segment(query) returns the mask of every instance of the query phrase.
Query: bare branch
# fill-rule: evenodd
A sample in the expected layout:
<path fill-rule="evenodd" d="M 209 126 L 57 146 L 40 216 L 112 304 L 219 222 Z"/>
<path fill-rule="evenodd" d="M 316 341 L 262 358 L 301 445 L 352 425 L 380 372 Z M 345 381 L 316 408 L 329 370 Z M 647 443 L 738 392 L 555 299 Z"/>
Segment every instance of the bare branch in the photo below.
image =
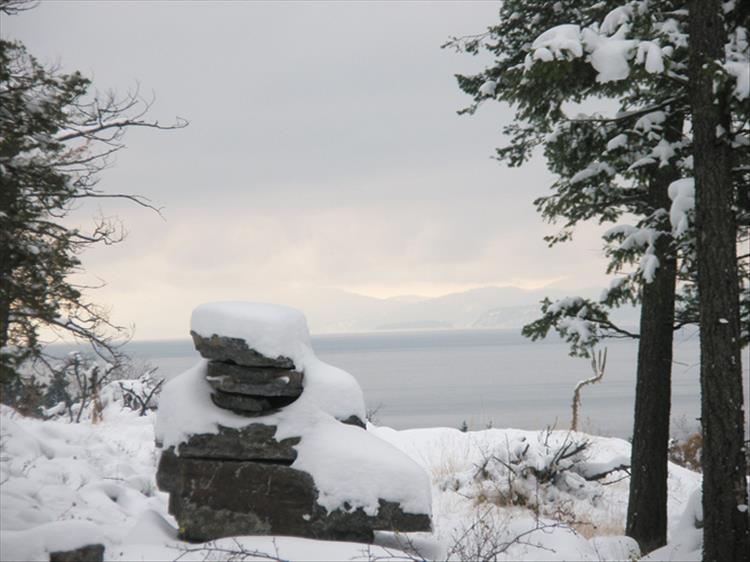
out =
<path fill-rule="evenodd" d="M 175 123 L 171 125 L 162 125 L 157 121 L 143 121 L 127 119 L 106 123 L 102 123 L 86 128 L 76 129 L 68 133 L 62 134 L 55 139 L 60 142 L 64 142 L 79 138 L 83 138 L 100 140 L 104 142 L 110 142 L 116 139 L 116 136 L 108 137 L 97 137 L 98 133 L 112 129 L 121 130 L 131 127 L 145 127 L 163 130 L 168 130 L 181 129 L 187 127 L 189 123 L 187 120 L 178 116 Z"/>
<path fill-rule="evenodd" d="M 163 207 L 157 207 L 152 204 L 150 199 L 140 195 L 124 194 L 117 193 L 113 194 L 90 190 L 86 190 L 73 196 L 74 199 L 101 198 L 118 199 L 125 199 L 145 208 L 152 210 L 158 214 L 165 222 L 166 220 L 162 213 Z"/>
<path fill-rule="evenodd" d="M 607 353 L 607 349 L 605 347 L 603 357 L 600 349 L 597 356 L 592 353 L 591 365 L 594 376 L 578 382 L 574 389 L 572 408 L 571 431 L 577 431 L 578 421 L 578 413 L 581 400 L 580 393 L 583 387 L 588 385 L 597 383 L 603 378 L 606 365 Z"/>

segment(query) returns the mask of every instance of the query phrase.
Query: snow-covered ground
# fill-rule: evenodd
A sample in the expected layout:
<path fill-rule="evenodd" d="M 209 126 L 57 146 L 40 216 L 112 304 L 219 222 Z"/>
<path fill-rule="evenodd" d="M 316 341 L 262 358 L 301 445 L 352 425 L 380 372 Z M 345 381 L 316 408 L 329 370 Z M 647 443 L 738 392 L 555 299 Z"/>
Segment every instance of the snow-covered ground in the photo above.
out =
<path fill-rule="evenodd" d="M 399 431 L 384 427 L 369 426 L 368 431 L 405 452 L 427 471 L 432 484 L 434 533 L 405 536 L 379 532 L 375 546 L 284 537 L 247 537 L 217 541 L 209 559 L 226 559 L 239 549 L 264 555 L 286 560 L 371 560 L 397 557 L 436 559 L 477 559 L 490 553 L 500 560 L 628 560 L 635 553 L 632 541 L 623 536 L 628 481 L 620 470 L 597 483 L 582 478 L 615 467 L 629 456 L 629 444 L 623 440 L 575 434 L 495 429 L 464 433 L 450 427 Z M 100 542 L 106 545 L 105 560 L 205 560 L 205 546 L 178 542 L 175 521 L 167 512 L 167 495 L 156 489 L 154 478 L 159 452 L 154 445 L 153 414 L 142 417 L 114 402 L 105 409 L 104 420 L 96 425 L 26 419 L 7 407 L 0 408 L 0 560 L 49 560 L 49 552 Z M 589 448 L 576 455 L 575 470 L 569 470 L 553 485 L 529 485 L 537 480 L 522 477 L 520 473 L 532 466 L 543 470 L 562 445 L 589 440 Z M 670 464 L 669 481 L 670 530 L 675 531 L 692 492 L 700 485 L 700 475 Z M 505 467 L 513 467 L 520 475 L 513 477 Z"/>

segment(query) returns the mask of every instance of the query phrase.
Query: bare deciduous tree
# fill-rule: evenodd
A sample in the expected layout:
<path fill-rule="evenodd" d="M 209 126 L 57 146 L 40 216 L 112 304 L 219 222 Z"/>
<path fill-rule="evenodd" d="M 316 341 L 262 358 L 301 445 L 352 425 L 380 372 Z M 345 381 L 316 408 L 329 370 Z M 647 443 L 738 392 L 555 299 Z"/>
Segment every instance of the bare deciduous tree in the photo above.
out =
<path fill-rule="evenodd" d="M 126 328 L 110 322 L 108 310 L 89 301 L 84 292 L 94 287 L 74 282 L 71 276 L 82 271 L 79 255 L 89 246 L 114 244 L 122 240 L 126 233 L 116 218 L 99 216 L 88 231 L 72 227 L 66 217 L 85 200 L 109 198 L 125 199 L 143 207 L 159 212 L 149 199 L 139 195 L 112 192 L 99 187 L 100 174 L 112 164 L 112 156 L 124 148 L 123 138 L 126 131 L 135 128 L 168 130 L 183 128 L 187 123 L 181 118 L 167 125 L 145 118 L 155 100 L 144 98 L 137 87 L 121 96 L 113 92 L 91 93 L 91 81 L 78 72 L 64 73 L 58 66 L 42 66 L 20 42 L 0 40 L 0 385 L 6 386 L 16 380 L 19 366 L 27 360 L 46 361 L 43 346 L 56 336 L 67 336 L 91 345 L 95 353 L 113 362 L 118 353 L 118 343 L 129 334 Z M 6 17 L 32 5 L 14 0 L 3 0 L 0 9 Z"/>

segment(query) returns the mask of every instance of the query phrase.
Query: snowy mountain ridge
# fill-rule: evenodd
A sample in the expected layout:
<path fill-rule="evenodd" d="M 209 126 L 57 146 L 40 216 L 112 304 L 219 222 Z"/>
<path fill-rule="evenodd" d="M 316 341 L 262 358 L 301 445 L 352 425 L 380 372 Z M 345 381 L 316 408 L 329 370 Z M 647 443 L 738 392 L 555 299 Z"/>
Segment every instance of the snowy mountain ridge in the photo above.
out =
<path fill-rule="evenodd" d="M 487 286 L 435 297 L 412 295 L 378 298 L 337 289 L 320 289 L 290 296 L 286 303 L 305 311 L 311 331 L 316 334 L 386 330 L 486 328 L 500 328 L 517 329 L 540 316 L 540 301 L 547 296 L 553 300 L 574 294 L 589 297 L 596 297 L 601 291 L 596 288 L 586 288 L 578 291 L 553 288 L 527 290 L 511 286 Z"/>

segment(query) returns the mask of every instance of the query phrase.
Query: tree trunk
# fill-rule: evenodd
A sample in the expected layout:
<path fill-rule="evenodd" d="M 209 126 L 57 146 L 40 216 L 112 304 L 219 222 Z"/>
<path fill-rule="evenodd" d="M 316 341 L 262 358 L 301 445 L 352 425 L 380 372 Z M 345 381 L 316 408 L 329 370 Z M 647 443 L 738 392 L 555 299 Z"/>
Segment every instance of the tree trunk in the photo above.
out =
<path fill-rule="evenodd" d="M 729 115 L 721 95 L 715 96 L 713 80 L 714 62 L 724 60 L 725 33 L 720 0 L 690 0 L 689 66 L 690 92 L 693 117 L 694 168 L 696 199 L 697 252 L 701 363 L 700 371 L 703 444 L 702 458 L 703 474 L 703 561 L 748 560 L 750 549 L 747 506 L 746 467 L 743 444 L 744 433 L 743 393 L 741 373 L 738 276 L 736 262 L 736 234 L 731 177 L 731 151 L 726 139 L 717 138 L 717 130 L 729 131 Z"/>
<path fill-rule="evenodd" d="M 668 232 L 662 232 L 655 244 L 659 266 L 653 281 L 643 285 L 641 308 L 634 423 L 631 462 L 631 477 L 626 529 L 626 534 L 636 540 L 644 554 L 666 544 L 667 518 L 667 465 L 670 413 L 672 346 L 675 302 L 676 264 L 671 246 L 672 239 Z M 676 177 L 673 168 L 664 168 L 658 172 L 648 186 L 655 208 L 668 208 L 668 186 Z"/>
<path fill-rule="evenodd" d="M 677 270 L 669 221 L 664 216 L 659 226 L 660 234 L 655 243 L 655 254 L 659 262 L 654 281 L 644 284 L 642 292 L 633 437 L 631 457 L 631 477 L 626 528 L 626 534 L 636 540 L 644 554 L 666 544 L 667 522 L 667 473 L 671 396 L 671 368 L 673 353 L 675 294 Z M 669 209 L 671 202 L 668 193 L 669 185 L 680 177 L 678 170 L 672 165 L 656 169 L 650 178 L 648 198 L 651 210 Z M 681 140 L 684 121 L 683 113 L 670 114 L 665 123 L 664 136 L 669 143 Z"/>
<path fill-rule="evenodd" d="M 10 326 L 10 297 L 11 257 L 10 244 L 12 235 L 10 231 L 9 218 L 11 214 L 11 202 L 16 190 L 3 181 L 0 185 L 0 213 L 4 213 L 0 220 L 0 355 L 8 343 Z M 4 385 L 12 380 L 15 373 L 6 357 L 0 356 L 0 395 Z"/>

